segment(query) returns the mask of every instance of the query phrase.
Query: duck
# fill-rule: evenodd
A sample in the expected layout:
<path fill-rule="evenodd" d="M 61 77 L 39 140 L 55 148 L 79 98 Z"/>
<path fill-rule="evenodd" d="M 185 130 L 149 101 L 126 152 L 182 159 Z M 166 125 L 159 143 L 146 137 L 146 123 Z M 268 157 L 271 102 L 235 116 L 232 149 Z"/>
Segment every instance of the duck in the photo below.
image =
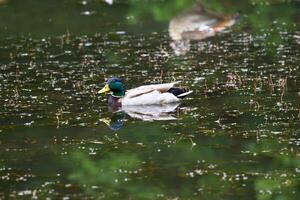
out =
<path fill-rule="evenodd" d="M 118 107 L 128 106 L 147 105 L 161 105 L 175 103 L 180 101 L 193 92 L 183 88 L 174 86 L 180 82 L 178 81 L 169 83 L 157 84 L 144 85 L 139 87 L 128 90 L 126 90 L 124 85 L 121 79 L 116 77 L 114 77 L 107 80 L 105 85 L 102 89 L 97 92 L 100 94 L 107 94 L 107 99 L 109 106 Z"/>
<path fill-rule="evenodd" d="M 203 40 L 207 38 L 212 37 L 224 31 L 238 22 L 241 14 L 237 13 L 231 16 L 226 16 L 222 14 L 213 11 L 205 7 L 204 3 L 200 0 L 195 3 L 193 7 L 187 10 L 180 13 L 171 19 L 169 23 L 169 35 L 173 41 L 171 45 L 176 55 L 185 54 L 190 48 L 190 41 L 198 41 Z"/>

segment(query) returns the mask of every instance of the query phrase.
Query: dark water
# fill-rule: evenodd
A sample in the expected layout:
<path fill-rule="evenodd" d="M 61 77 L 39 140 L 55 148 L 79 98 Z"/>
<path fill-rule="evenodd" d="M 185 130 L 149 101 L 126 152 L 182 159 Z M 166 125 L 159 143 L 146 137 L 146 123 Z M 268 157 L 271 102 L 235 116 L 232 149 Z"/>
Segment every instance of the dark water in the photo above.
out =
<path fill-rule="evenodd" d="M 228 0 L 222 4 L 217 1 L 206 2 L 209 7 L 230 16 L 240 9 L 241 17 L 239 22 L 222 34 L 199 41 L 191 41 L 188 51 L 181 55 L 175 54 L 168 31 L 168 22 L 175 16 L 192 5 L 193 1 L 157 1 L 150 2 L 118 1 L 111 5 L 98 1 L 27 1 L 9 0 L 0 2 L 1 17 L 0 66 L 0 199 L 103 199 L 295 199 L 299 196 L 300 160 L 300 61 L 299 2 L 245 1 L 238 3 Z M 180 81 L 182 86 L 192 89 L 194 93 L 168 115 L 175 119 L 166 121 L 143 121 L 122 112 L 113 113 L 108 110 L 105 98 L 96 93 L 102 87 L 105 79 L 114 76 L 122 78 L 128 88 L 145 84 L 167 82 L 175 80 Z"/>

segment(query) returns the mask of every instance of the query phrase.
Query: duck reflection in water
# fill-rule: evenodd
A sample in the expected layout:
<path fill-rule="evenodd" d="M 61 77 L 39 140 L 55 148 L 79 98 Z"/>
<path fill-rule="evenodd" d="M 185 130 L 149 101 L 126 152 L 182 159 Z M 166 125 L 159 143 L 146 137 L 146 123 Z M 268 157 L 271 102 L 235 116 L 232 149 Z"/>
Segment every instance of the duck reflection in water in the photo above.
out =
<path fill-rule="evenodd" d="M 172 103 L 174 104 L 156 105 L 151 105 L 129 106 L 124 106 L 120 107 L 115 105 L 109 105 L 108 108 L 109 112 L 110 110 L 111 116 L 109 117 L 100 119 L 100 121 L 105 123 L 110 129 L 116 131 L 121 129 L 124 125 L 128 117 L 145 121 L 166 120 L 175 120 L 177 119 L 175 114 L 176 108 L 181 104 L 177 103 Z"/>
<path fill-rule="evenodd" d="M 201 1 L 197 1 L 197 3 L 190 9 L 183 12 L 171 19 L 169 26 L 169 35 L 173 41 L 171 45 L 176 55 L 183 55 L 190 50 L 190 41 L 199 41 L 204 39 L 210 37 L 214 36 L 232 26 L 237 22 L 241 15 L 237 14 L 230 16 L 225 16 L 207 9 Z"/>

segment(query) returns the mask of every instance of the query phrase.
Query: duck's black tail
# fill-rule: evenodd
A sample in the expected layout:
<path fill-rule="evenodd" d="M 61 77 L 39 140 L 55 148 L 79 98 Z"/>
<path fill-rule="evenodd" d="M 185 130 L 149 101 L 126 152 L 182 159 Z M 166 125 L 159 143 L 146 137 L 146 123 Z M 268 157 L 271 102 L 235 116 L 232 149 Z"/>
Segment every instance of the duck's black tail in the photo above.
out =
<path fill-rule="evenodd" d="M 167 92 L 171 93 L 176 96 L 176 97 L 181 99 L 185 98 L 188 94 L 192 93 L 194 91 L 190 91 L 186 89 L 173 87 L 171 88 L 167 91 Z"/>

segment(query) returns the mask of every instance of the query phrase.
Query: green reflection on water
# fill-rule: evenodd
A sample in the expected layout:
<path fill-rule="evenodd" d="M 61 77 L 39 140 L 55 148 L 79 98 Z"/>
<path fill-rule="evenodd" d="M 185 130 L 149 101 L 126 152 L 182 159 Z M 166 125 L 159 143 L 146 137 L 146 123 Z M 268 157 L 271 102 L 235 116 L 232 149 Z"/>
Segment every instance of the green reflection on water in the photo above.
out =
<path fill-rule="evenodd" d="M 278 145 L 277 141 L 267 139 L 245 142 L 238 139 L 229 139 L 225 136 L 219 136 L 213 139 L 209 137 L 200 136 L 192 139 L 197 145 L 195 146 L 190 142 L 187 135 L 174 135 L 171 131 L 162 130 L 159 126 L 147 125 L 143 122 L 130 126 L 116 138 L 111 135 L 110 144 L 113 148 L 109 150 L 92 157 L 85 153 L 74 153 L 69 162 L 74 166 L 70 176 L 74 180 L 85 186 L 85 189 L 89 194 L 113 198 L 122 197 L 154 199 L 154 197 L 173 198 L 179 197 L 184 199 L 193 197 L 214 198 L 239 199 L 240 197 L 252 199 L 256 196 L 259 199 L 290 198 L 298 194 L 297 192 L 299 175 L 294 172 L 299 163 L 299 158 L 292 156 L 290 150 L 285 149 L 285 145 Z M 261 166 L 261 162 L 266 163 Z M 251 190 L 252 184 L 254 188 Z"/>
<path fill-rule="evenodd" d="M 125 30 L 131 32 L 157 31 L 165 29 L 160 23 L 154 21 L 159 21 L 168 22 L 172 17 L 193 5 L 194 0 L 183 0 L 147 1 L 138 1 L 132 0 L 121 2 L 116 2 L 112 7 L 101 1 L 87 1 L 83 4 L 79 1 L 32 1 L 25 2 L 18 0 L 11 0 L 1 5 L 2 17 L 0 20 L 2 27 L 1 36 L 21 36 L 46 37 L 50 35 L 61 35 L 65 33 L 69 30 L 72 34 L 76 35 L 102 33 Z M 299 10 L 298 2 L 294 1 L 289 2 L 272 0 L 261 2 L 256 2 L 251 0 L 237 1 L 229 0 L 222 2 L 216 0 L 212 1 L 204 1 L 204 5 L 208 8 L 228 15 L 240 11 L 245 16 L 243 20 L 248 21 L 247 25 L 256 31 L 273 27 L 273 21 L 277 21 L 276 27 L 281 27 L 294 28 L 294 23 L 298 22 L 299 18 L 297 14 Z M 128 24 L 139 24 L 135 26 L 128 26 Z M 280 8 L 280 12 L 276 11 Z"/>

